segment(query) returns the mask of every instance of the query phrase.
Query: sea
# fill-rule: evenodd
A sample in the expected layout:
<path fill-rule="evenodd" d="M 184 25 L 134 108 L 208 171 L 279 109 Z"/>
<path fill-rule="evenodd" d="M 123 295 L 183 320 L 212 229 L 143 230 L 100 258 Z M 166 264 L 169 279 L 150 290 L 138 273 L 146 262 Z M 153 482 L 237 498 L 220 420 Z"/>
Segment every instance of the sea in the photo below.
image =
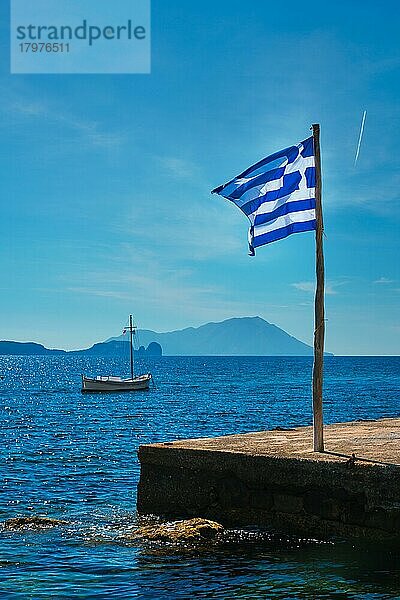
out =
<path fill-rule="evenodd" d="M 146 392 L 99 394 L 80 394 L 80 373 L 128 375 L 123 358 L 107 359 L 71 355 L 55 356 L 0 357 L 0 403 L 1 415 L 0 472 L 0 521 L 19 516 L 45 516 L 66 521 L 60 526 L 41 531 L 27 530 L 11 531 L 0 527 L 0 599 L 22 599 L 188 599 L 199 598 L 230 599 L 389 599 L 400 598 L 400 556 L 398 547 L 271 535 L 263 531 L 232 530 L 223 544 L 202 548 L 145 543 L 127 539 L 123 534 L 137 522 L 135 507 L 140 468 L 136 452 L 140 444 L 186 438 L 222 435 L 312 424 L 310 380 L 313 359 L 306 357 L 166 357 L 145 360 L 137 370 L 154 374 L 155 387 Z M 326 357 L 325 366 L 324 411 L 326 423 L 400 416 L 400 357 Z"/>

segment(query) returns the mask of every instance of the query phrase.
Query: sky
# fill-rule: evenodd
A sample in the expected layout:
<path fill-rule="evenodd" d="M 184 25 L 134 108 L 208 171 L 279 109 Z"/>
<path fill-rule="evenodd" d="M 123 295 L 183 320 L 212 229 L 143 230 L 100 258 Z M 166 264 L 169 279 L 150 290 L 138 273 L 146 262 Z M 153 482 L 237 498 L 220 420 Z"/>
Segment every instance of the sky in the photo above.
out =
<path fill-rule="evenodd" d="M 233 204 L 209 192 L 263 157 L 309 137 L 311 123 L 320 123 L 325 227 L 327 350 L 339 355 L 399 355 L 400 324 L 399 319 L 400 281 L 399 253 L 400 181 L 398 142 L 400 138 L 400 48 L 398 42 L 400 12 L 397 2 L 389 0 L 383 5 L 371 0 L 325 3 L 319 1 L 272 3 L 261 0 L 204 0 L 200 3 L 152 0 L 152 70 L 150 75 L 11 75 L 9 64 L 9 15 L 6 1 L 0 7 L 1 248 L 0 340 L 36 341 L 52 348 L 79 349 L 120 333 L 131 312 L 141 328 L 167 331 L 237 316 L 260 316 L 307 343 L 312 343 L 315 245 L 313 232 L 298 234 L 259 249 L 255 258 L 247 256 L 247 219 Z M 367 115 L 357 166 L 354 161 L 363 110 Z"/>

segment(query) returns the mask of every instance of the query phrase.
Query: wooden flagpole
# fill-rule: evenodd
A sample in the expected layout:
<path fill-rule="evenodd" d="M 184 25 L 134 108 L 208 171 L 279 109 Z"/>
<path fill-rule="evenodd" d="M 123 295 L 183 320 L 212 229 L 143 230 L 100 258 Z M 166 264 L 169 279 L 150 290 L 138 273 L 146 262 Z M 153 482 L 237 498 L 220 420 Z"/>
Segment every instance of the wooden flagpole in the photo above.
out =
<path fill-rule="evenodd" d="M 323 373 L 324 351 L 325 324 L 324 311 L 324 265 L 323 242 L 323 217 L 321 195 L 322 186 L 320 144 L 320 124 L 313 124 L 312 129 L 314 142 L 315 160 L 315 170 L 316 224 L 316 278 L 315 311 L 314 350 L 313 379 L 312 387 L 313 403 L 313 441 L 314 451 L 319 452 L 324 452 L 323 427 Z"/>

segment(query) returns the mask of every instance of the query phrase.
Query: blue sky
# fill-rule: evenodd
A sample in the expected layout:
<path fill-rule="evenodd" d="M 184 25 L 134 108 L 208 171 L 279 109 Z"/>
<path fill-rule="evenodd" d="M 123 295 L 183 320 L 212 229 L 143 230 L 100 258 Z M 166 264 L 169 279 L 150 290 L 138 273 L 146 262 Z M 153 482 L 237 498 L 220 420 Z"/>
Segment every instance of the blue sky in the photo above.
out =
<path fill-rule="evenodd" d="M 308 137 L 311 122 L 321 123 L 327 290 L 327 349 L 337 354 L 398 354 L 400 329 L 399 190 L 399 10 L 396 2 L 362 2 L 308 3 L 223 0 L 196 3 L 154 0 L 152 4 L 152 75 L 9 75 L 8 12 L 1 3 L 1 96 L 0 107 L 2 207 L 0 228 L 2 276 L 0 302 L 0 339 L 34 340 L 53 347 L 78 348 L 119 333 L 130 311 L 142 327 L 164 331 L 235 316 L 259 315 L 310 344 L 313 324 L 314 234 L 300 234 L 260 249 L 254 259 L 247 256 L 247 219 L 230 203 L 208 192 L 266 155 Z M 358 163 L 354 168 L 354 157 L 363 109 L 369 111 Z"/>

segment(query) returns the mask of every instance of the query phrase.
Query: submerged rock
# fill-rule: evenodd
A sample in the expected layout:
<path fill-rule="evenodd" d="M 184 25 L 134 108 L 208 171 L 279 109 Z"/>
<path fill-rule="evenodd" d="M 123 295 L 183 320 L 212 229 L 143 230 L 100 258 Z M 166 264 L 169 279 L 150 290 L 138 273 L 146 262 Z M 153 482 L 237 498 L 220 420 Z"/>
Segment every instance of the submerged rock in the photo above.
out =
<path fill-rule="evenodd" d="M 198 518 L 194 518 L 189 520 L 161 523 L 139 527 L 136 531 L 132 533 L 132 537 L 139 538 L 151 541 L 164 542 L 198 542 L 208 540 L 212 540 L 224 530 L 223 526 L 216 522 L 210 520 Z"/>
<path fill-rule="evenodd" d="M 9 530 L 30 529 L 42 529 L 49 528 L 61 525 L 66 523 L 66 521 L 44 517 L 36 516 L 28 516 L 26 517 L 21 517 L 11 518 L 4 521 L 1 524 L 4 528 Z"/>

